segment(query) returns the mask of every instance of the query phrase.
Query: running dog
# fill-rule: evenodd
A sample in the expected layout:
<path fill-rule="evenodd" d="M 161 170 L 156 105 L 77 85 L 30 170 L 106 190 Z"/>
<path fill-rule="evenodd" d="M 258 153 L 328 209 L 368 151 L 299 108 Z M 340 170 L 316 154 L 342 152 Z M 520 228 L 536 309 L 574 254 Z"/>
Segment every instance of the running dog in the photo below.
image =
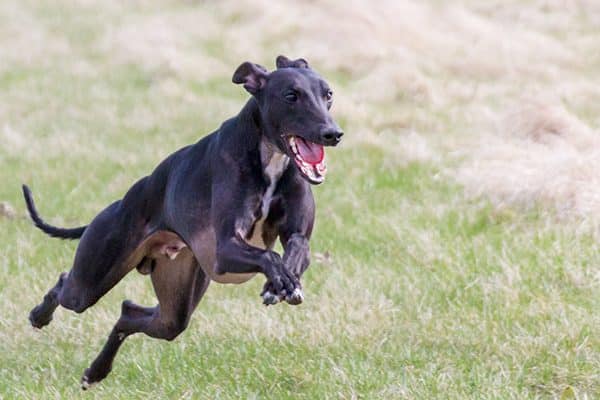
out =
<path fill-rule="evenodd" d="M 344 134 L 331 117 L 332 91 L 326 81 L 302 59 L 292 60 L 280 55 L 276 60 L 277 69 L 269 73 L 263 66 L 248 62 L 241 64 L 233 74 L 233 82 L 242 85 L 252 95 L 238 115 L 224 122 L 218 130 L 167 157 L 152 173 L 136 182 L 121 199 L 111 204 L 96 216 L 89 225 L 71 229 L 54 227 L 44 222 L 36 211 L 30 190 L 24 184 L 23 192 L 30 215 L 36 226 L 51 236 L 66 239 L 80 239 L 71 271 L 61 274 L 57 283 L 30 313 L 29 320 L 34 327 L 41 328 L 50 323 L 54 311 L 59 305 L 79 313 L 93 305 L 135 267 L 141 274 L 149 274 L 158 300 L 156 307 L 142 307 L 128 300 L 123 302 L 120 316 L 100 353 L 81 378 L 84 390 L 109 375 L 116 353 L 127 336 L 140 332 L 155 338 L 173 340 L 187 328 L 190 317 L 211 281 L 234 284 L 246 282 L 258 273 L 264 274 L 267 280 L 262 292 L 263 302 L 268 305 L 283 301 L 295 305 L 303 301 L 300 279 L 309 264 L 309 241 L 314 224 L 315 204 L 310 185 L 323 183 L 326 172 L 324 146 L 336 146 Z M 272 250 L 277 237 L 284 248 L 282 257 Z"/>

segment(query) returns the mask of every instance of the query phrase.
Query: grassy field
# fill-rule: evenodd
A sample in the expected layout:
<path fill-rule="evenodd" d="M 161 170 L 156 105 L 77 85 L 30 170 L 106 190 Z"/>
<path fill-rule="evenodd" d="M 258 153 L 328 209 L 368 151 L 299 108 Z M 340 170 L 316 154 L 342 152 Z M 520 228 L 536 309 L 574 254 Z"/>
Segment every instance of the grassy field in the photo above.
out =
<path fill-rule="evenodd" d="M 539 398 L 592 399 L 600 397 L 600 254 L 598 250 L 600 211 L 600 7 L 593 1 L 380 1 L 269 2 L 265 0 L 177 2 L 29 1 L 0 1 L 0 232 L 0 398 L 339 399 L 508 399 Z M 334 114 L 347 133 L 341 146 L 328 152 L 329 172 L 326 184 L 315 188 L 318 213 L 312 244 L 312 265 L 304 279 L 306 300 L 300 307 L 260 305 L 261 277 L 241 286 L 211 285 L 186 332 L 171 343 L 136 335 L 127 340 L 117 358 L 111 376 L 88 392 L 81 392 L 78 380 L 103 345 L 126 297 L 146 306 L 156 303 L 148 278 L 133 272 L 95 306 L 81 316 L 58 309 L 52 324 L 40 332 L 30 328 L 27 314 L 71 262 L 76 244 L 47 238 L 29 223 L 19 189 L 22 182 L 30 184 L 43 217 L 60 226 L 82 225 L 174 150 L 198 140 L 240 109 L 248 95 L 229 81 L 239 63 L 248 59 L 272 68 L 276 54 L 305 58 L 328 79 L 335 91 Z"/>

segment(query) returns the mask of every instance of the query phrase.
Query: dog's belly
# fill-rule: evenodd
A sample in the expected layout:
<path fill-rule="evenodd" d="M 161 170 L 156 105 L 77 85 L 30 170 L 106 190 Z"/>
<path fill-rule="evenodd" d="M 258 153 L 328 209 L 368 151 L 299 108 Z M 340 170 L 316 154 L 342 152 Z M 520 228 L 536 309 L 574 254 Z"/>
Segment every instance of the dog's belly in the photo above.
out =
<path fill-rule="evenodd" d="M 212 274 L 215 276 L 211 276 L 211 279 L 219 283 L 226 284 L 239 284 L 244 283 L 248 281 L 254 277 L 257 273 L 226 273 L 222 274 Z"/>

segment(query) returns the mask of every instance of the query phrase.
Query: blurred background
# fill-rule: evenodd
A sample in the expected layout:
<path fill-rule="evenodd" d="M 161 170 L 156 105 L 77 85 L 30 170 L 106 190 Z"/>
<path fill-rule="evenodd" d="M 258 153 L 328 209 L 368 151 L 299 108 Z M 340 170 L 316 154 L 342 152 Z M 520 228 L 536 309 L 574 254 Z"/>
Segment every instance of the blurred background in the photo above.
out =
<path fill-rule="evenodd" d="M 300 307 L 260 308 L 261 278 L 239 288 L 213 285 L 195 315 L 193 325 L 174 343 L 163 343 L 139 336 L 124 345 L 113 374 L 91 395 L 100 397 L 237 398 L 556 398 L 563 395 L 585 398 L 600 396 L 600 319 L 600 269 L 597 242 L 600 205 L 600 2 L 589 0 L 461 1 L 265 1 L 27 1 L 0 1 L 0 239 L 5 244 L 0 256 L 0 355 L 0 397 L 38 398 L 78 395 L 77 380 L 109 332 L 124 297 L 150 305 L 155 301 L 148 281 L 132 274 L 93 309 L 80 317 L 61 311 L 45 332 L 32 332 L 25 317 L 63 270 L 68 270 L 76 244 L 47 239 L 27 221 L 19 184 L 30 183 L 42 215 L 54 224 L 71 226 L 85 223 L 173 151 L 204 136 L 240 110 L 248 95 L 230 81 L 234 69 L 246 59 L 273 69 L 276 56 L 303 57 L 328 80 L 335 92 L 333 113 L 346 133 L 341 146 L 328 152 L 328 182 L 314 189 L 318 206 L 312 268 L 305 279 L 307 301 Z"/>

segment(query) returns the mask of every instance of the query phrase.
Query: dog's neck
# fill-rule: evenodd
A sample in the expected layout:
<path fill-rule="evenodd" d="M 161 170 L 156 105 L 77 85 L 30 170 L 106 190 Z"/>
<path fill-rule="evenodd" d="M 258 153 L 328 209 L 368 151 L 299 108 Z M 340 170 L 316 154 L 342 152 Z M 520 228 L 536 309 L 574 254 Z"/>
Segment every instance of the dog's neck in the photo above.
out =
<path fill-rule="evenodd" d="M 269 186 L 273 190 L 289 164 L 290 158 L 284 153 L 274 144 L 269 141 L 266 136 L 266 125 L 263 121 L 257 101 L 252 97 L 239 114 L 238 119 L 245 126 L 239 131 L 244 133 L 239 136 L 240 142 L 244 143 L 243 147 L 253 152 L 258 147 L 262 171 L 263 175 Z"/>

